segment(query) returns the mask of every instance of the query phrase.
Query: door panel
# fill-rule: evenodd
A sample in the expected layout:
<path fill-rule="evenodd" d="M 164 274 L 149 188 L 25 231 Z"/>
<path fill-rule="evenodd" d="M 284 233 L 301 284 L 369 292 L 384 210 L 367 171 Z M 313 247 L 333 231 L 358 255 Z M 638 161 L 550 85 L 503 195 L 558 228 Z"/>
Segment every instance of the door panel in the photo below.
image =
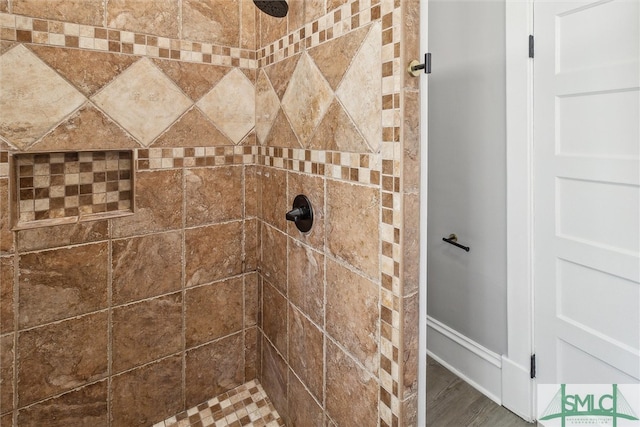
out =
<path fill-rule="evenodd" d="M 534 114 L 534 249 L 535 337 L 539 383 L 619 383 L 640 381 L 640 129 L 640 2 L 633 0 L 616 0 L 593 2 L 535 2 Z"/>

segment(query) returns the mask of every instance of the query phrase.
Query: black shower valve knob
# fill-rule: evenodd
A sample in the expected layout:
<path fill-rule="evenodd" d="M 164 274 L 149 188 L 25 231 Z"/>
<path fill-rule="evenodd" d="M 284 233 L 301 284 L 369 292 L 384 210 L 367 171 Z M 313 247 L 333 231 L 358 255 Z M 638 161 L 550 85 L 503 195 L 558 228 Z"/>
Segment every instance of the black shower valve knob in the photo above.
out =
<path fill-rule="evenodd" d="M 309 231 L 313 224 L 313 211 L 309 199 L 303 195 L 297 195 L 294 200 L 292 209 L 285 214 L 286 220 L 294 222 L 299 231 L 305 233 Z"/>

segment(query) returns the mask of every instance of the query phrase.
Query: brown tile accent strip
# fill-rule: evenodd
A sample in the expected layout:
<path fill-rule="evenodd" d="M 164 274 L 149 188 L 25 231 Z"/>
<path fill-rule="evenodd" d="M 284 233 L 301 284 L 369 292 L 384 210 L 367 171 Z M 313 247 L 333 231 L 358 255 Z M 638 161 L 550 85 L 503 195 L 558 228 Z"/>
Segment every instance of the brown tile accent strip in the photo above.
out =
<path fill-rule="evenodd" d="M 106 214 L 130 214 L 133 209 L 133 151 L 96 151 L 91 152 L 29 153 L 14 154 L 14 174 L 17 204 L 16 220 L 13 224 L 18 228 L 27 228 L 48 225 L 53 221 L 59 222 L 64 219 L 74 221 L 102 217 Z"/>
<path fill-rule="evenodd" d="M 255 164 L 279 168 L 347 181 L 368 184 L 379 185 L 381 168 L 380 155 L 373 153 L 348 153 L 319 150 L 248 146 L 220 146 L 216 147 L 156 148 L 137 149 L 137 164 L 138 170 L 153 170 L 170 169 L 186 167 L 201 167 L 242 164 L 248 165 Z"/>
<path fill-rule="evenodd" d="M 202 427 L 213 426 L 217 427 L 236 426 L 261 427 L 274 427 L 285 426 L 284 422 L 274 407 L 258 380 L 253 380 L 199 405 L 156 424 L 152 427 Z"/>
<path fill-rule="evenodd" d="M 0 39 L 53 46 L 72 47 L 93 50 L 125 53 L 153 57 L 169 58 L 184 61 L 253 69 L 257 68 L 256 51 L 237 48 L 163 37 L 142 34 L 121 30 L 49 20 L 38 19 L 6 13 L 0 13 Z"/>

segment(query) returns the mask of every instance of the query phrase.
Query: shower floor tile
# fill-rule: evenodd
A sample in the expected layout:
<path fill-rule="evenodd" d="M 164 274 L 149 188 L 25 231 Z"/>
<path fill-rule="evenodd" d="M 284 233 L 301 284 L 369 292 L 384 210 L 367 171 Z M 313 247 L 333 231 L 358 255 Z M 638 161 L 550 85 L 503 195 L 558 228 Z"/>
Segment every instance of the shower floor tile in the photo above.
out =
<path fill-rule="evenodd" d="M 257 380 L 253 380 L 199 405 L 156 424 L 152 427 L 238 427 L 244 426 L 255 427 L 274 427 L 285 426 L 284 422 L 276 410 L 260 384 Z"/>

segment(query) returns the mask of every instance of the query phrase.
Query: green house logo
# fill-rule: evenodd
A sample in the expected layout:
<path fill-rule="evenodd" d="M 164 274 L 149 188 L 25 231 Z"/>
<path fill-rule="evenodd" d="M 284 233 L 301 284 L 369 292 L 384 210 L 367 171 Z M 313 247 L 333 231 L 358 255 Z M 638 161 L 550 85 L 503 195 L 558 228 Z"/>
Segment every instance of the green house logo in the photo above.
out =
<path fill-rule="evenodd" d="M 597 420 L 597 424 L 604 424 L 617 427 L 619 420 L 639 421 L 639 419 L 633 409 L 616 384 L 612 385 L 611 392 L 599 393 L 588 392 L 576 393 L 568 393 L 566 384 L 561 384 L 559 389 L 549 404 L 539 417 L 539 421 L 559 420 L 562 427 L 584 425 L 593 425 Z"/>

